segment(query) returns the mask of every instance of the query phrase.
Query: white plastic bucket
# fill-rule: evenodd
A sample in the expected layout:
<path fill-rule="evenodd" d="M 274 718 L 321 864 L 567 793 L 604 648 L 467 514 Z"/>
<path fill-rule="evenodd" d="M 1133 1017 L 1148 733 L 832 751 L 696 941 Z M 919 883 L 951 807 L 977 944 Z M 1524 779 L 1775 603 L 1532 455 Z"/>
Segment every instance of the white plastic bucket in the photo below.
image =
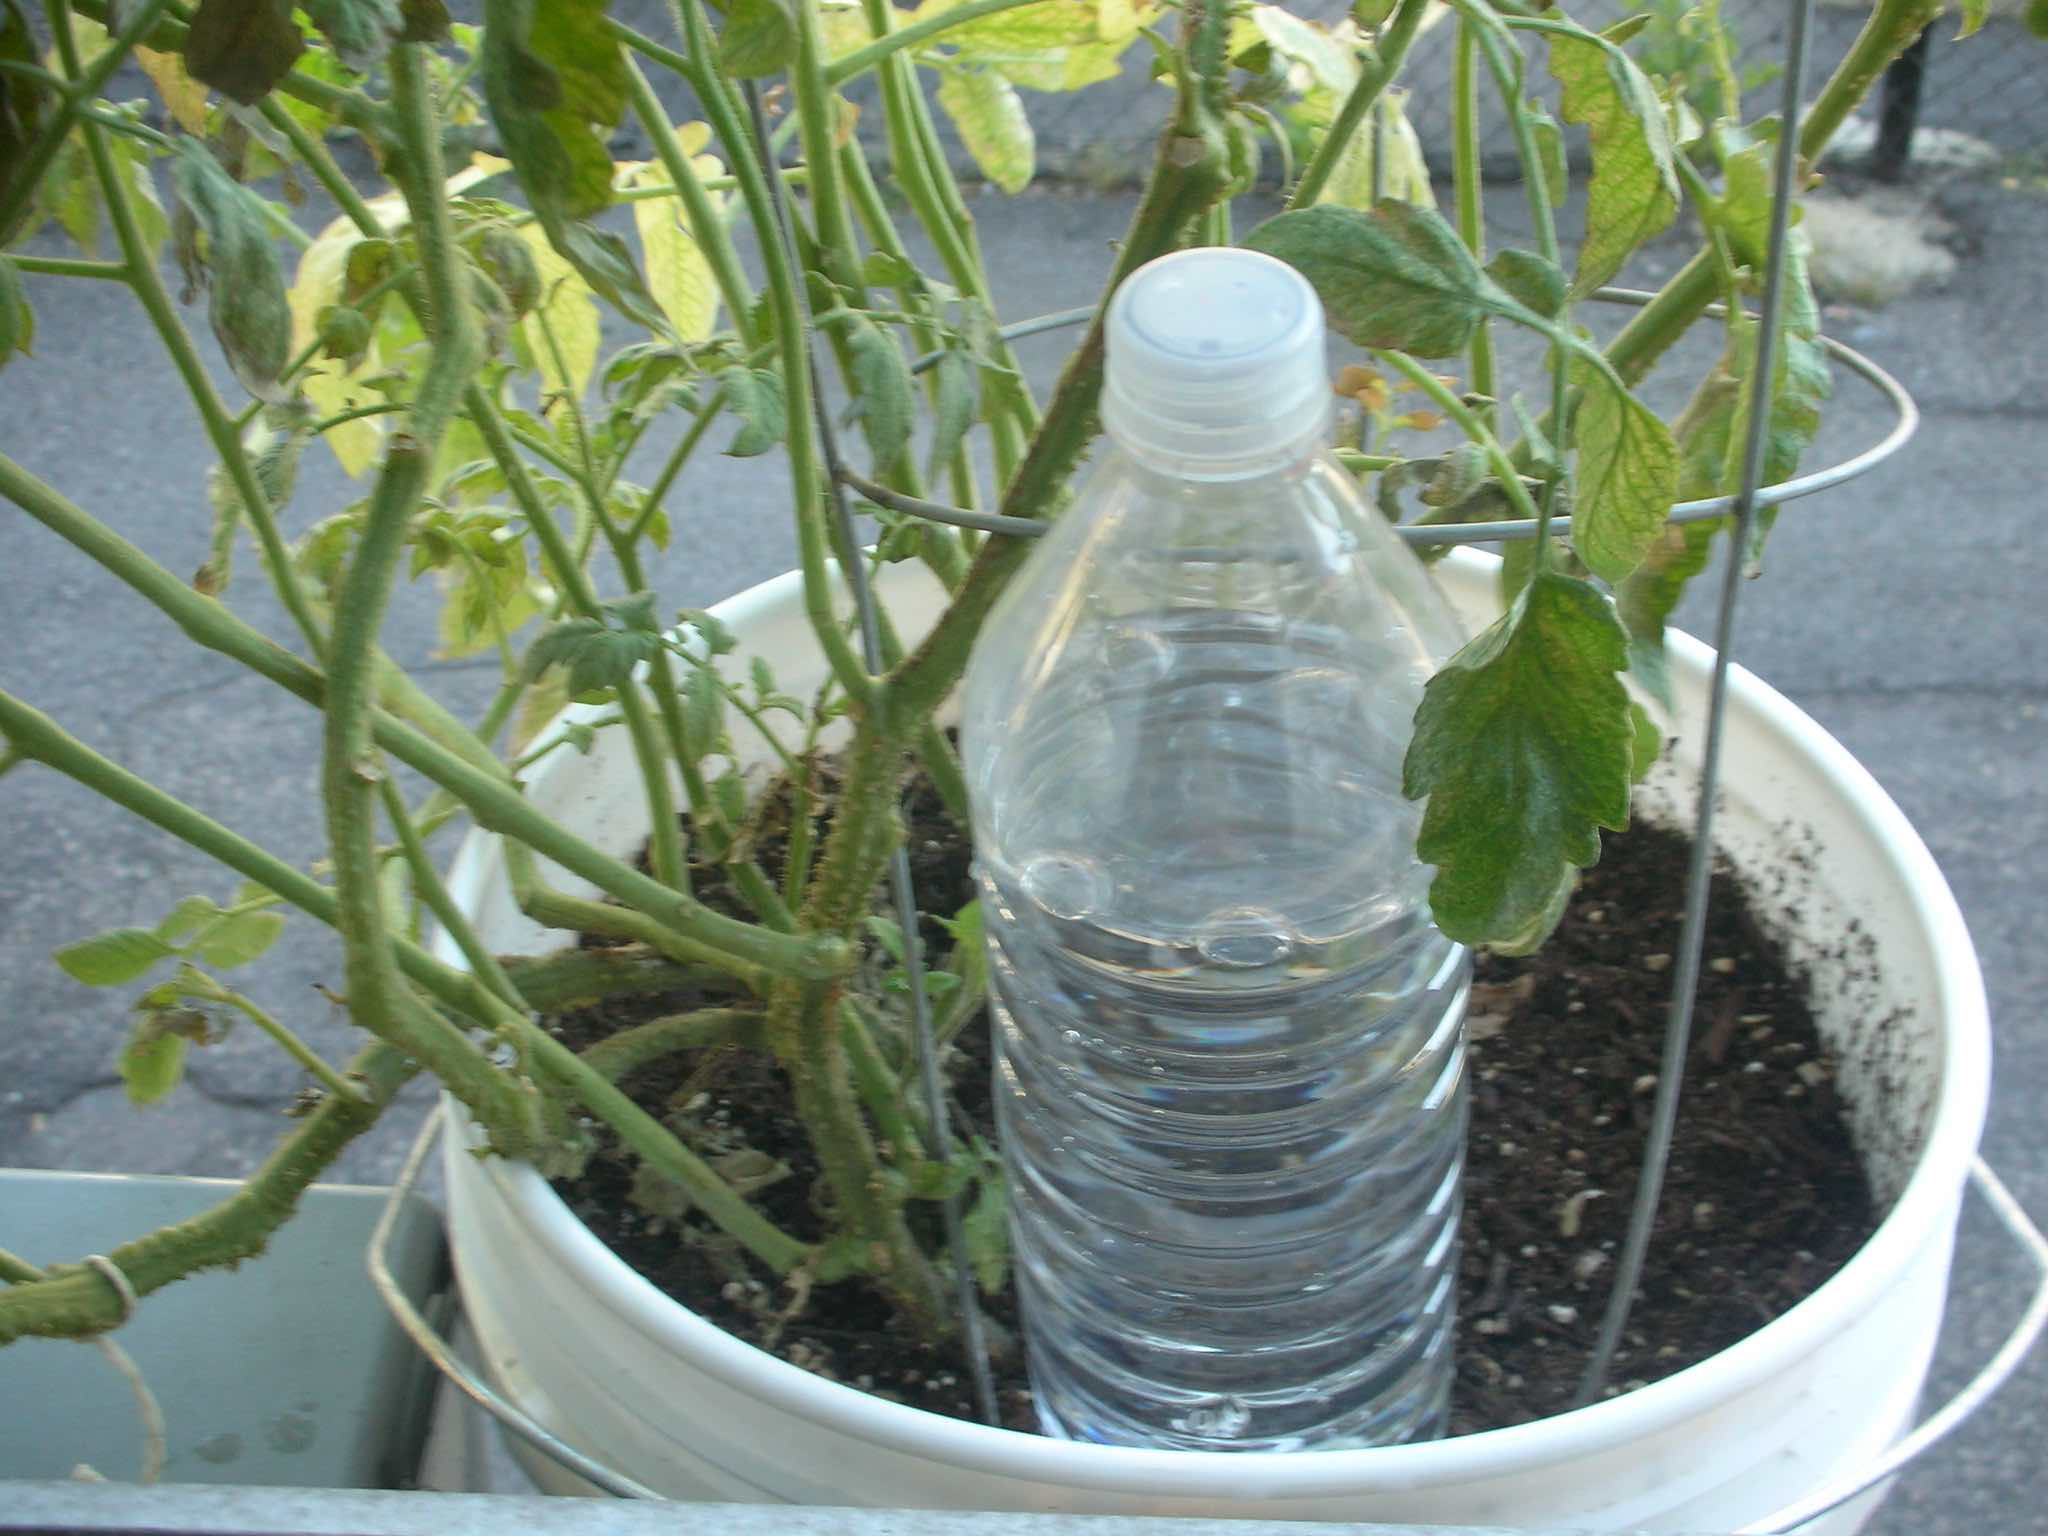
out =
<path fill-rule="evenodd" d="M 1758 888 L 1794 958 L 1808 967 L 1866 1162 L 1889 1213 L 1864 1250 L 1806 1301 L 1719 1356 L 1629 1395 L 1524 1426 L 1413 1446 L 1283 1455 L 1134 1450 L 1067 1443 L 949 1420 L 835 1385 L 742 1344 L 662 1295 L 598 1242 L 529 1167 L 473 1157 L 452 1137 L 446 1159 L 452 1240 L 463 1298 L 489 1377 L 535 1420 L 600 1461 L 676 1498 L 848 1505 L 1659 1531 L 1731 1531 L 1868 1462 L 1909 1425 L 1939 1328 L 1958 1207 L 1986 1108 L 1990 1038 L 1981 977 L 1963 920 L 1930 855 L 1894 804 L 1838 743 L 1766 685 L 1735 668 L 1716 839 Z M 618 732 L 604 732 L 588 758 L 565 748 L 546 759 L 527 788 L 536 805 L 613 854 L 632 854 L 647 832 L 632 756 Z M 730 598 L 715 611 L 740 638 L 736 668 L 765 655 L 788 693 L 806 695 L 824 676 L 792 576 Z M 515 910 L 493 838 L 473 835 L 456 858 L 450 886 L 494 950 L 535 954 L 559 941 Z M 1644 790 L 1647 804 L 1685 812 L 1712 656 L 1693 640 L 1672 638 L 1679 748 Z M 912 635 L 936 613 L 941 594 L 919 568 L 892 565 L 882 585 L 899 629 Z M 1463 553 L 1439 568 L 1446 590 L 1476 625 L 1494 613 L 1493 560 Z M 1876 1505 L 1869 1494 L 1806 1528 L 1847 1536 Z M 589 1485 L 529 1453 L 530 1470 L 553 1492 L 591 1492 Z"/>

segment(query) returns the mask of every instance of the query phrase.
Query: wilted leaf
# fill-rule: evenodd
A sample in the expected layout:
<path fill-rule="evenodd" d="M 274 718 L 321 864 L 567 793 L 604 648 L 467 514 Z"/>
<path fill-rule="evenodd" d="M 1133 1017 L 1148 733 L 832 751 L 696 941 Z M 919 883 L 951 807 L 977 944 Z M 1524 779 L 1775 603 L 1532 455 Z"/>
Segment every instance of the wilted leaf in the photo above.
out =
<path fill-rule="evenodd" d="M 122 985 L 141 977 L 153 964 L 175 952 L 150 930 L 124 926 L 55 950 L 53 960 L 72 978 L 88 986 L 101 987 Z"/>
<path fill-rule="evenodd" d="M 851 374 L 855 398 L 851 408 L 871 449 L 873 473 L 880 475 L 896 462 L 908 444 L 916 413 L 913 383 L 909 367 L 894 339 L 864 315 L 855 315 L 848 324 Z"/>
<path fill-rule="evenodd" d="M 305 49 L 304 40 L 292 15 L 291 0 L 201 0 L 190 26 L 185 45 L 185 65 L 192 77 L 216 88 L 245 105 L 258 101 L 280 81 Z"/>
<path fill-rule="evenodd" d="M 985 177 L 1007 193 L 1018 194 L 1031 182 L 1035 169 L 1035 136 L 1014 85 L 1002 75 L 987 68 L 955 67 L 945 70 L 938 89 L 939 101 L 954 123 L 963 144 Z"/>
<path fill-rule="evenodd" d="M 1404 768 L 1404 792 L 1411 798 L 1429 797 L 1416 852 L 1438 870 L 1430 895 L 1438 926 L 1459 942 L 1526 946 L 1549 931 L 1577 869 L 1598 861 L 1601 829 L 1626 827 L 1635 726 L 1618 673 L 1626 663 L 1626 636 L 1606 601 L 1592 584 L 1551 571 L 1537 574 L 1510 612 L 1461 650 L 1427 685 Z"/>
<path fill-rule="evenodd" d="M 1483 318 L 1490 313 L 1520 317 L 1520 306 L 1485 275 L 1455 232 L 1435 211 L 1389 200 L 1368 213 L 1327 205 L 1281 214 L 1254 229 L 1242 243 L 1286 261 L 1306 276 L 1321 298 L 1333 328 L 1362 346 L 1399 349 L 1427 359 L 1462 353 Z"/>
<path fill-rule="evenodd" d="M 782 379 L 772 371 L 732 365 L 717 375 L 729 410 L 739 417 L 743 425 L 724 452 L 731 456 L 746 457 L 761 454 L 782 440 L 787 430 L 787 402 Z"/>
<path fill-rule="evenodd" d="M 354 254 L 369 246 L 384 246 L 384 242 L 363 241 L 352 222 L 337 218 L 303 251 L 287 300 L 293 323 L 292 351 L 296 354 L 319 336 L 319 318 L 323 311 L 344 298 Z M 351 366 L 331 357 L 316 357 L 301 374 L 298 384 L 321 415 L 335 415 L 378 398 L 358 381 L 378 371 L 382 349 L 374 331 L 363 355 Z M 379 417 L 364 417 L 329 428 L 322 437 L 349 477 L 358 479 L 376 461 L 384 429 Z"/>
<path fill-rule="evenodd" d="M 152 1105 L 167 1096 L 181 1080 L 187 1040 L 183 1033 L 164 1027 L 158 1010 L 138 1015 L 117 1063 L 129 1100 L 136 1105 Z"/>
<path fill-rule="evenodd" d="M 293 318 L 267 212 L 258 195 L 233 181 L 207 148 L 190 138 L 180 140 L 172 176 L 182 208 L 177 223 L 179 257 L 188 285 L 209 290 L 209 313 L 213 328 L 238 379 L 257 397 L 278 402 L 285 396 L 278 383 L 291 354 Z"/>
<path fill-rule="evenodd" d="M 683 683 L 684 746 L 688 763 L 697 763 L 717 748 L 722 731 L 724 696 L 716 675 L 707 668 L 691 667 Z"/>
<path fill-rule="evenodd" d="M 1661 531 L 1677 495 L 1679 454 L 1670 432 L 1658 416 L 1610 372 L 1582 359 L 1571 370 L 1582 395 L 1571 425 L 1576 464 L 1572 544 L 1593 573 L 1616 584 L 1637 567 Z"/>
<path fill-rule="evenodd" d="M 1553 33 L 1549 39 L 1549 68 L 1563 89 L 1562 109 L 1565 120 L 1590 128 L 1594 169 L 1588 196 L 1586 230 L 1573 287 L 1574 296 L 1583 296 L 1607 282 L 1635 249 L 1668 226 L 1677 212 L 1679 196 L 1666 112 L 1649 80 L 1631 60 L 1610 45 Z"/>
<path fill-rule="evenodd" d="M 974 420 L 979 398 L 979 366 L 971 353 L 961 347 L 949 346 L 942 352 L 933 368 L 934 388 L 934 416 L 927 477 L 936 480 L 945 464 L 950 462 Z"/>

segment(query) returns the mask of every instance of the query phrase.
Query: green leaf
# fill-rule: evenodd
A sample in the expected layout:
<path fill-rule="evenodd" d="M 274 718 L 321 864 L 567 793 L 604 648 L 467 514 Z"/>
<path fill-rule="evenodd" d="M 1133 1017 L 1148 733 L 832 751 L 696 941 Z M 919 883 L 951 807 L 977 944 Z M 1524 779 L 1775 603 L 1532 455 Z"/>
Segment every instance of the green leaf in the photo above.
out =
<path fill-rule="evenodd" d="M 47 115 L 59 105 L 56 93 L 39 80 L 0 69 L 0 201 L 7 201 L 25 165 L 28 150 L 36 139 Z M 39 64 L 35 36 L 17 0 L 0 0 L 0 60 L 34 68 Z M 0 247 L 13 242 L 26 221 L 30 204 L 24 199 L 22 221 L 0 230 Z"/>
<path fill-rule="evenodd" d="M 525 671 L 528 681 L 538 679 L 549 666 L 560 665 L 567 671 L 570 694 L 579 698 L 630 684 L 635 666 L 655 655 L 661 645 L 660 637 L 643 630 L 607 628 L 601 619 L 578 618 L 563 621 L 537 637 L 528 650 Z"/>
<path fill-rule="evenodd" d="M 1433 210 L 1390 201 L 1367 213 L 1331 205 L 1284 213 L 1255 228 L 1242 243 L 1288 262 L 1303 274 L 1319 294 L 1334 328 L 1358 345 L 1402 350 L 1429 359 L 1464 352 L 1482 319 L 1490 313 L 1520 317 L 1520 307 L 1481 270 L 1454 230 Z"/>
<path fill-rule="evenodd" d="M 743 422 L 740 430 L 724 451 L 731 457 L 751 457 L 762 453 L 784 439 L 787 428 L 787 404 L 781 376 L 769 370 L 751 369 L 737 364 L 726 368 L 718 376 L 727 406 Z"/>
<path fill-rule="evenodd" d="M 305 49 L 304 39 L 292 15 L 290 0 L 201 0 L 190 26 L 184 47 L 185 65 L 191 76 L 248 106 L 259 100 L 280 81 Z"/>
<path fill-rule="evenodd" d="M 797 42 L 797 25 L 793 0 L 732 0 L 720 39 L 720 58 L 729 74 L 746 79 L 776 73 L 787 67 L 795 57 Z"/>
<path fill-rule="evenodd" d="M 260 196 L 235 182 L 207 148 L 193 138 L 180 139 L 172 177 L 181 204 L 177 228 L 179 260 L 189 289 L 207 288 L 211 324 L 238 379 L 257 397 L 279 403 L 285 396 L 278 382 L 291 356 L 293 317 L 267 211 Z"/>
<path fill-rule="evenodd" d="M 2030 0 L 2025 17 L 2025 23 L 2029 31 L 2037 38 L 2048 39 L 2048 0 Z"/>
<path fill-rule="evenodd" d="M 678 613 L 677 622 L 695 629 L 701 637 L 709 655 L 714 657 L 731 653 L 737 647 L 738 639 L 731 629 L 716 615 L 708 610 L 684 609 Z"/>
<path fill-rule="evenodd" d="M 1462 649 L 1427 685 L 1404 767 L 1404 792 L 1411 798 L 1429 797 L 1417 846 L 1418 857 L 1439 869 L 1430 893 L 1437 923 L 1446 935 L 1465 943 L 1526 945 L 1549 931 L 1577 869 L 1598 861 L 1601 829 L 1626 827 L 1634 730 L 1627 693 L 1617 675 L 1626 662 L 1626 636 L 1606 601 L 1590 583 L 1553 572 L 1538 573 L 1510 612 Z"/>
<path fill-rule="evenodd" d="M 1510 296 L 1536 314 L 1554 320 L 1562 316 L 1569 300 L 1569 283 L 1561 269 L 1537 253 L 1514 248 L 1497 251 L 1484 270 Z"/>
<path fill-rule="evenodd" d="M 58 966 L 74 979 L 90 987 L 121 986 L 142 976 L 157 962 L 175 952 L 150 930 L 123 926 L 56 950 L 52 955 Z"/>
<path fill-rule="evenodd" d="M 8 360 L 16 353 L 29 357 L 34 336 L 35 321 L 16 267 L 11 259 L 0 253 L 0 369 L 4 369 Z"/>
<path fill-rule="evenodd" d="M 1563 131 L 1555 119 L 1540 105 L 1530 101 L 1523 106 L 1524 117 L 1531 131 L 1540 163 L 1539 169 L 1554 208 L 1562 206 L 1569 196 L 1569 175 Z"/>
<path fill-rule="evenodd" d="M 979 364 L 965 347 L 947 346 L 933 368 L 935 404 L 926 478 L 937 481 L 944 465 L 950 462 L 974 421 L 979 401 Z"/>
<path fill-rule="evenodd" d="M 1960 0 L 1961 24 L 1954 40 L 1960 41 L 1974 35 L 1989 18 L 1989 0 Z"/>
<path fill-rule="evenodd" d="M 1600 36 L 1617 47 L 1624 45 L 1638 35 L 1657 19 L 1655 14 L 1647 9 L 1624 17 L 1601 32 Z"/>
<path fill-rule="evenodd" d="M 1616 584 L 1637 567 L 1665 526 L 1670 507 L 1678 498 L 1679 452 L 1668 428 L 1651 409 L 1629 391 L 1612 372 L 1583 357 L 1573 364 L 1573 378 L 1583 392 L 1571 428 L 1576 467 L 1572 544 L 1593 573 Z"/>
<path fill-rule="evenodd" d="M 154 930 L 155 936 L 169 944 L 177 944 L 188 938 L 209 920 L 219 914 L 222 909 L 208 897 L 193 895 L 181 899 Z"/>
<path fill-rule="evenodd" d="M 120 1053 L 117 1065 L 130 1101 L 140 1107 L 156 1103 L 173 1091 L 181 1079 L 187 1042 L 183 1034 L 164 1027 L 157 1012 L 150 1012 L 137 1017 L 129 1040 Z"/>
<path fill-rule="evenodd" d="M 1562 35 L 1549 38 L 1549 68 L 1562 87 L 1563 118 L 1590 128 L 1594 169 L 1588 196 L 1586 230 L 1573 287 L 1574 297 L 1582 297 L 1611 279 L 1632 252 L 1671 223 L 1678 209 L 1679 195 L 1666 111 L 1647 77 L 1626 55 L 1603 43 Z"/>
<path fill-rule="evenodd" d="M 908 444 L 917 413 L 911 372 L 894 338 L 863 315 L 854 314 L 848 325 L 851 381 L 855 398 L 849 412 L 859 421 L 872 455 L 872 472 L 879 477 L 898 461 Z"/>
<path fill-rule="evenodd" d="M 1638 784 L 1644 781 L 1662 754 L 1665 742 L 1663 731 L 1653 716 L 1639 703 L 1631 701 L 1630 708 L 1634 732 L 1631 754 L 1631 781 Z"/>
<path fill-rule="evenodd" d="M 717 750 L 722 732 L 724 695 L 717 675 L 706 668 L 691 668 L 682 683 L 685 761 L 692 765 Z"/>
<path fill-rule="evenodd" d="M 1011 195 L 1019 193 L 1030 183 L 1035 171 L 1035 136 L 1014 85 L 992 69 L 955 67 L 944 70 L 938 90 L 939 101 L 954 123 L 963 144 L 986 178 Z"/>
<path fill-rule="evenodd" d="M 902 927 L 891 918 L 880 914 L 870 914 L 864 920 L 864 925 L 885 953 L 899 966 L 906 964 L 906 951 Z"/>
<path fill-rule="evenodd" d="M 390 47 L 406 30 L 406 20 L 398 0 L 299 0 L 307 14 L 328 41 L 334 53 L 347 68 L 359 74 L 367 74 L 382 62 Z"/>
<path fill-rule="evenodd" d="M 1374 204 L 1374 154 L 1384 154 L 1383 198 L 1399 200 L 1434 210 L 1436 204 L 1433 184 L 1420 141 L 1405 109 L 1406 92 L 1388 89 L 1378 104 L 1379 128 L 1376 133 L 1361 127 L 1343 147 L 1317 203 L 1332 203 L 1369 212 Z"/>
<path fill-rule="evenodd" d="M 984 1293 L 993 1295 L 1001 1291 L 1008 1277 L 1010 1257 L 1007 1194 L 1000 1167 L 983 1162 L 979 1195 L 963 1218 L 962 1235 L 967 1258 Z"/>
<path fill-rule="evenodd" d="M 259 957 L 273 945 L 285 926 L 285 915 L 276 912 L 252 911 L 224 917 L 202 929 L 193 947 L 194 952 L 207 963 L 222 969 L 231 969 L 248 963 Z"/>

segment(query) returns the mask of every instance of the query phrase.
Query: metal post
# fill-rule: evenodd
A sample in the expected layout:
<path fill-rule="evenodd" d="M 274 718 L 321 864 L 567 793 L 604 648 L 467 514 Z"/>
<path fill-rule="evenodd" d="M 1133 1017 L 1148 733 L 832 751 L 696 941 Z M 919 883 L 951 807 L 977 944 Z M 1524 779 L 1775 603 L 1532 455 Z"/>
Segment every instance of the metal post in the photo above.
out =
<path fill-rule="evenodd" d="M 1925 29 L 1888 68 L 1882 80 L 1878 132 L 1871 160 L 1871 172 L 1880 180 L 1893 184 L 1903 179 L 1909 164 L 1913 136 L 1916 127 L 1932 27 Z"/>

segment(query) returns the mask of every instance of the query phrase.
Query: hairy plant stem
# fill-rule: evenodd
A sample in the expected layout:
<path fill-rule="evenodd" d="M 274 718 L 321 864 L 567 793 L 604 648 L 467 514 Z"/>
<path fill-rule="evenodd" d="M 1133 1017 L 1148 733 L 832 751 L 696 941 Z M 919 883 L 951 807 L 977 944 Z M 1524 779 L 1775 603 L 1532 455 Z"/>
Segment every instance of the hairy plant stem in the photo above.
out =
<path fill-rule="evenodd" d="M 4 194 L 0 196 L 0 245 L 5 245 L 12 237 L 50 163 L 81 114 L 81 108 L 102 90 L 131 52 L 134 44 L 154 27 L 167 0 L 145 0 L 131 17 L 114 29 L 110 46 L 88 67 L 81 67 L 67 19 L 61 10 L 51 14 L 52 31 L 66 74 L 62 104 L 10 168 Z M 79 9 L 92 15 L 92 7 L 80 5 Z"/>
<path fill-rule="evenodd" d="M 761 1020 L 759 1013 L 735 1008 L 705 1008 L 682 1014 L 666 1015 L 623 1030 L 589 1046 L 580 1053 L 585 1064 L 613 1083 L 653 1061 L 682 1051 L 737 1044 L 757 1044 Z"/>
<path fill-rule="evenodd" d="M 1287 201 L 1288 210 L 1311 207 L 1321 194 L 1349 142 L 1397 74 L 1429 8 L 1430 0 L 1400 0 L 1373 58 L 1361 61 L 1360 74 Z"/>
<path fill-rule="evenodd" d="M 828 564 L 829 537 L 812 411 L 810 370 L 798 274 L 792 269 L 784 242 L 774 236 L 779 226 L 774 195 L 754 148 L 751 133 L 727 83 L 708 65 L 717 55 L 699 0 L 669 0 L 689 49 L 685 78 L 696 91 L 732 165 L 750 220 L 760 235 L 760 253 L 770 295 L 787 397 L 787 440 L 806 616 L 834 675 L 857 713 L 871 706 L 876 685 L 837 619 Z"/>
<path fill-rule="evenodd" d="M 1454 139 L 1453 174 L 1460 236 L 1477 263 L 1486 261 L 1476 45 L 1471 24 L 1461 21 L 1455 45 L 1453 90 L 1454 106 Z M 1473 335 L 1470 351 L 1470 381 L 1473 392 L 1493 400 L 1496 390 L 1491 326 L 1483 315 Z M 1510 104 L 1508 111 L 1518 110 L 1517 104 Z M 1490 421 L 1493 407 L 1485 408 Z"/>
<path fill-rule="evenodd" d="M 141 1297 L 199 1270 L 234 1266 L 263 1252 L 272 1233 L 292 1215 L 302 1193 L 350 1142 L 373 1124 L 417 1068 L 399 1049 L 378 1041 L 360 1052 L 344 1070 L 358 1091 L 324 1098 L 235 1193 L 207 1212 L 118 1247 L 106 1256 Z M 46 1278 L 0 1289 L 0 1346 L 20 1337 L 81 1337 L 112 1329 L 122 1321 L 123 1303 L 103 1275 L 84 1265 L 51 1266 Z"/>
<path fill-rule="evenodd" d="M 787 974 L 821 978 L 845 973 L 854 964 L 854 950 L 839 937 L 777 934 L 720 915 L 590 845 L 538 811 L 510 783 L 501 764 L 486 772 L 387 712 L 372 711 L 375 744 L 455 797 L 484 829 L 518 839 L 625 904 L 706 947 L 705 953 Z M 0 493 L 157 606 L 197 643 L 234 659 L 315 707 L 325 707 L 328 683 L 319 671 L 252 628 L 215 599 L 204 596 L 9 459 L 0 454 Z"/>
<path fill-rule="evenodd" d="M 1940 0 L 1877 0 L 1851 48 L 1808 107 L 1799 125 L 1800 158 L 1809 165 L 1816 162 L 1844 121 L 1896 57 L 1941 14 Z M 1701 249 L 1663 285 L 1651 301 L 1639 309 L 1604 351 L 1620 376 L 1631 387 L 1640 382 L 1668 348 L 1684 335 L 1716 297 L 1716 268 L 1712 249 Z"/>

